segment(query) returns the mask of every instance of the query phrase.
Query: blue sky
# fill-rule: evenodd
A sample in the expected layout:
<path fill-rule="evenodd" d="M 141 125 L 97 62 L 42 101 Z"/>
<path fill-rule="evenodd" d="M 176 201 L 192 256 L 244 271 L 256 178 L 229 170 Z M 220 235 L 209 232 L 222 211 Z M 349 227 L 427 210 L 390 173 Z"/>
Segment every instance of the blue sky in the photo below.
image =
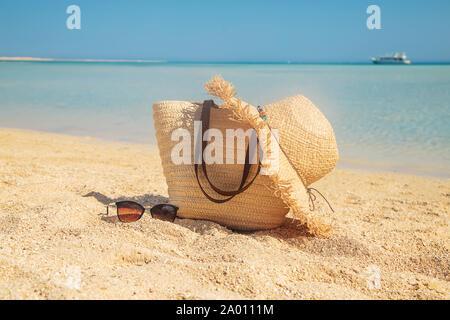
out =
<path fill-rule="evenodd" d="M 241 61 L 350 62 L 366 62 L 371 56 L 398 51 L 405 51 L 412 60 L 426 62 L 450 61 L 450 43 L 448 36 L 450 29 L 450 0 L 419 1 L 391 0 L 346 0 L 284 1 L 280 0 L 222 1 L 173 0 L 157 1 L 115 1 L 71 0 L 46 1 L 0 0 L 0 56 L 25 56 L 59 58 L 125 59 L 161 59 L 171 61 Z M 66 7 L 76 3 L 81 9 L 81 30 L 67 30 L 66 25 Z M 366 26 L 366 9 L 371 3 L 381 7 L 381 30 L 368 30 Z"/>

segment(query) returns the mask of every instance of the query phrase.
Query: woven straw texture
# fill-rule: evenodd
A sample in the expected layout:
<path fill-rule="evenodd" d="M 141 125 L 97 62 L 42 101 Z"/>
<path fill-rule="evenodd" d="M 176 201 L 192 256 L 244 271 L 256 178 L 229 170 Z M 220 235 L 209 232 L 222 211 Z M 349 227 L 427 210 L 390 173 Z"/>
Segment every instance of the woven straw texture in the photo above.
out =
<path fill-rule="evenodd" d="M 236 97 L 237 91 L 231 84 L 216 76 L 204 86 L 210 94 L 219 98 L 225 103 L 219 109 L 211 112 L 210 128 L 220 129 L 224 138 L 226 129 L 255 129 L 260 140 L 267 139 L 268 147 L 264 153 L 262 173 L 266 169 L 265 175 L 259 174 L 251 187 L 228 202 L 219 204 L 212 202 L 205 197 L 198 186 L 193 165 L 194 149 L 194 120 L 200 120 L 202 104 L 177 101 L 167 101 L 154 104 L 153 108 L 156 134 L 164 171 L 167 180 L 170 202 L 180 207 L 179 213 L 180 217 L 212 220 L 235 229 L 246 230 L 267 229 L 276 227 L 282 224 L 289 208 L 300 222 L 305 225 L 312 235 L 325 235 L 331 228 L 313 215 L 309 209 L 311 194 L 307 186 L 321 178 L 333 169 L 338 160 L 338 152 L 333 129 L 321 112 L 306 98 L 300 95 L 288 98 L 263 108 L 267 116 L 267 121 L 262 119 L 257 108 Z M 216 164 L 207 166 L 211 181 L 221 189 L 236 190 L 241 180 L 243 165 Z M 178 141 L 171 141 L 171 133 L 178 128 L 186 128 L 191 136 L 192 164 L 175 165 L 171 158 L 171 151 Z M 204 187 L 211 196 L 215 194 L 205 182 Z M 250 176 L 254 175 L 257 166 L 254 166 Z"/>
<path fill-rule="evenodd" d="M 230 83 L 224 80 L 220 76 L 216 76 L 205 84 L 205 88 L 210 94 L 219 98 L 225 103 L 219 107 L 232 111 L 234 119 L 240 120 L 256 129 L 261 139 L 261 132 L 268 135 L 268 140 L 274 139 L 278 143 L 269 145 L 273 150 L 268 150 L 268 154 L 274 151 L 278 154 L 279 169 L 270 175 L 272 186 L 284 202 L 293 212 L 296 218 L 307 227 L 308 231 L 313 235 L 319 236 L 326 235 L 330 230 L 330 226 L 312 214 L 308 208 L 309 201 L 314 201 L 310 191 L 307 187 L 311 182 L 319 179 L 332 169 L 337 162 L 338 156 L 337 148 L 333 130 L 327 120 L 315 106 L 308 100 L 300 95 L 283 100 L 278 103 L 263 108 L 269 120 L 263 120 L 256 108 L 238 98 L 236 88 Z M 272 129 L 270 125 L 270 116 L 274 116 Z M 278 139 L 274 134 L 273 129 L 278 129 Z"/>
<path fill-rule="evenodd" d="M 200 121 L 202 107 L 201 104 L 179 101 L 164 101 L 153 104 L 153 111 L 156 135 L 163 168 L 168 187 L 169 202 L 179 207 L 178 215 L 183 218 L 189 218 L 211 220 L 238 230 L 254 230 L 275 228 L 282 224 L 289 208 L 270 186 L 271 182 L 270 176 L 259 175 L 248 189 L 227 202 L 218 204 L 207 199 L 200 190 L 196 178 L 194 168 L 194 120 Z M 218 187 L 227 190 L 236 190 L 239 186 L 242 176 L 243 164 L 214 164 L 206 166 L 211 181 Z M 189 130 L 191 140 L 191 164 L 174 164 L 171 157 L 172 150 L 180 141 L 171 141 L 172 132 L 180 127 Z M 221 130 L 224 138 L 226 135 L 225 129 L 236 129 L 241 128 L 245 131 L 251 127 L 247 124 L 231 120 L 232 114 L 229 110 L 216 110 L 212 109 L 210 127 Z M 217 198 L 223 198 L 210 188 L 200 169 L 200 180 L 207 193 Z M 257 168 L 253 164 L 248 180 L 254 176 Z M 238 155 L 235 151 L 235 161 Z M 225 148 L 223 154 L 226 155 Z"/>
<path fill-rule="evenodd" d="M 264 110 L 267 114 L 269 126 L 273 130 L 278 128 L 279 138 L 279 144 L 294 168 L 300 176 L 305 186 L 307 186 L 323 177 L 333 169 L 337 163 L 338 159 L 338 151 L 333 129 L 330 124 L 317 107 L 315 107 L 311 101 L 302 95 L 297 95 L 282 100 L 270 105 L 264 106 Z"/>

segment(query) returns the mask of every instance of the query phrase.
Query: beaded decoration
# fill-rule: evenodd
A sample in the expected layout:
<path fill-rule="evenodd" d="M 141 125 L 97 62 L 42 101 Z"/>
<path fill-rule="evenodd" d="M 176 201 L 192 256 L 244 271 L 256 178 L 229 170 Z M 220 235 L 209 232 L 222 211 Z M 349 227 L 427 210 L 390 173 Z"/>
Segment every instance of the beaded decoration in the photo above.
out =
<path fill-rule="evenodd" d="M 267 116 L 265 112 L 264 111 L 262 106 L 258 106 L 257 108 L 259 112 L 260 116 L 264 121 L 267 120 Z"/>

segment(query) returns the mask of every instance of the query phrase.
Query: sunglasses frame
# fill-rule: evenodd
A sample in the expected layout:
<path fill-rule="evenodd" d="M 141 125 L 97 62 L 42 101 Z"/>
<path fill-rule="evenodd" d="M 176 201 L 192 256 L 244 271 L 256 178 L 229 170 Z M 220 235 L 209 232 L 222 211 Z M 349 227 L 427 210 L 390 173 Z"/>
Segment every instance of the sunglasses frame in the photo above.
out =
<path fill-rule="evenodd" d="M 109 207 L 113 207 L 114 206 L 116 210 L 116 214 L 118 218 L 118 220 L 124 223 L 136 222 L 140 220 L 144 214 L 146 210 L 149 210 L 151 215 L 153 219 L 162 220 L 154 217 L 154 213 L 153 210 L 159 207 L 164 206 L 169 206 L 175 209 L 175 216 L 172 222 L 177 218 L 177 213 L 179 209 L 179 207 L 171 204 L 165 203 L 155 205 L 151 208 L 147 207 L 147 208 L 138 203 L 134 201 L 128 200 L 124 200 L 122 201 L 112 202 L 106 206 L 107 212 L 106 214 L 108 217 L 109 213 Z M 141 214 L 140 214 L 139 218 L 134 221 L 124 221 L 120 218 L 119 211 L 119 205 L 125 203 L 127 202 L 136 205 L 138 205 L 142 210 Z"/>
<path fill-rule="evenodd" d="M 171 204 L 165 203 L 162 204 L 159 204 L 155 205 L 151 208 L 150 209 L 150 213 L 152 217 L 152 218 L 156 219 L 158 218 L 154 218 L 154 215 L 153 210 L 159 207 L 164 206 L 169 206 L 175 208 L 175 214 L 174 221 L 176 217 L 177 219 L 177 215 L 179 208 L 180 207 Z"/>

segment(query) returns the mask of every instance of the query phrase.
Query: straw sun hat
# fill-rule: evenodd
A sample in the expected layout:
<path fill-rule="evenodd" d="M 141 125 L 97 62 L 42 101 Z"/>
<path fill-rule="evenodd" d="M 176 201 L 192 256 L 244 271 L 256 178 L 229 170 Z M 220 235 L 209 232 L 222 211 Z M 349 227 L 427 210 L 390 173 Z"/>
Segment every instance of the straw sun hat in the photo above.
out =
<path fill-rule="evenodd" d="M 204 86 L 210 94 L 223 100 L 223 105 L 217 106 L 211 101 L 203 103 L 180 101 L 165 101 L 154 103 L 153 110 L 156 135 L 164 172 L 168 187 L 169 201 L 180 208 L 178 213 L 179 217 L 210 220 L 238 230 L 254 230 L 275 228 L 282 224 L 287 213 L 292 210 L 295 217 L 303 223 L 311 234 L 318 235 L 326 233 L 329 227 L 315 217 L 310 207 L 312 194 L 309 185 L 323 177 L 334 168 L 338 160 L 338 152 L 333 130 L 329 122 L 311 101 L 301 95 L 297 95 L 263 107 L 264 114 L 257 108 L 236 97 L 237 93 L 235 88 L 220 77 L 216 77 Z M 255 129 L 259 141 L 268 141 L 263 164 L 238 164 L 237 157 L 238 152 L 235 152 L 233 164 L 205 164 L 195 165 L 194 121 L 201 121 L 204 129 L 207 121 L 207 127 L 217 129 L 222 132 L 224 137 L 226 129 Z M 172 133 L 180 127 L 190 133 L 192 155 L 191 162 L 176 164 L 171 160 L 178 141 L 172 141 Z M 249 141 L 244 144 L 235 146 L 235 151 L 243 151 L 248 153 Z M 203 149 L 207 142 L 202 142 Z"/>

